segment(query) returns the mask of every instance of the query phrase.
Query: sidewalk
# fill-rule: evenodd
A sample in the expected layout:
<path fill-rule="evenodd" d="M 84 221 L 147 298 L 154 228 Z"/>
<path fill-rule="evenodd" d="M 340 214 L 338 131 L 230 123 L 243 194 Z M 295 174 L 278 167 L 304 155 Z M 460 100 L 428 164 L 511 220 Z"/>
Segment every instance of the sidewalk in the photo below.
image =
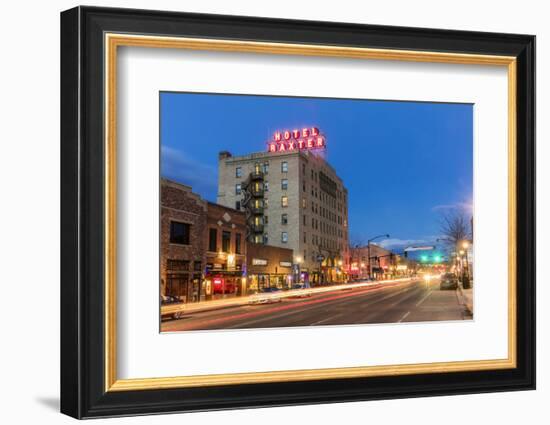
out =
<path fill-rule="evenodd" d="M 473 316 L 473 288 L 468 289 L 464 289 L 461 284 L 458 287 L 458 289 L 457 294 L 460 302 Z"/>

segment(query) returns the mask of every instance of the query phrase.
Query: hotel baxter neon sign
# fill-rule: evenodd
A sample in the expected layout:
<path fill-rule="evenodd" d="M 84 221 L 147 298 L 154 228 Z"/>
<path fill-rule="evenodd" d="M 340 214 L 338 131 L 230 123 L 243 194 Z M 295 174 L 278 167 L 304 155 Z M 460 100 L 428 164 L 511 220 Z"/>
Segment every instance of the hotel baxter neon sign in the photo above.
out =
<path fill-rule="evenodd" d="M 309 127 L 307 128 L 279 131 L 275 132 L 272 140 L 268 142 L 268 152 L 281 152 L 303 150 L 324 149 L 326 146 L 326 141 L 324 136 L 320 134 L 318 128 L 314 127 Z"/>

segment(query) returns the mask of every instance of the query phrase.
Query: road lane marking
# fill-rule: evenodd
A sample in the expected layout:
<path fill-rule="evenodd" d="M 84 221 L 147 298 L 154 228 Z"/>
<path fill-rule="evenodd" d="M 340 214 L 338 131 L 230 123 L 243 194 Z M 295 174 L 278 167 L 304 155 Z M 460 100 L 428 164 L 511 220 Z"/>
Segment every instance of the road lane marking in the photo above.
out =
<path fill-rule="evenodd" d="M 337 314 L 325 319 L 312 323 L 308 324 L 311 326 L 318 325 L 329 321 L 343 315 L 343 313 L 338 313 L 340 314 Z"/>
<path fill-rule="evenodd" d="M 399 323 L 403 321 L 404 319 L 408 317 L 411 312 L 409 310 L 408 312 L 404 314 L 400 320 L 397 322 Z"/>
<path fill-rule="evenodd" d="M 416 307 L 417 307 L 421 304 L 431 295 L 432 291 L 430 289 L 429 291 L 417 304 L 416 302 Z"/>

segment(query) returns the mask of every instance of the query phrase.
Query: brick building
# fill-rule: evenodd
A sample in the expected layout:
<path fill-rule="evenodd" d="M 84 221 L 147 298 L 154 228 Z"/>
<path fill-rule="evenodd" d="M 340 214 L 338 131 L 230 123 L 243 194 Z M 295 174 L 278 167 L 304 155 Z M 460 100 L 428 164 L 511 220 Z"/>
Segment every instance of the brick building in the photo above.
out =
<path fill-rule="evenodd" d="M 161 179 L 161 214 L 160 231 L 161 239 L 160 244 L 161 256 L 160 260 L 161 294 L 172 295 L 177 297 L 186 302 L 198 301 L 201 290 L 202 280 L 202 271 L 206 262 L 205 249 L 205 232 L 207 224 L 207 203 L 198 195 L 192 192 L 190 187 L 167 180 Z"/>
<path fill-rule="evenodd" d="M 246 251 L 247 247 L 245 239 L 246 233 L 246 220 L 244 212 L 213 203 L 207 202 L 207 227 L 205 232 L 206 272 L 207 285 L 211 288 L 212 295 L 223 294 L 235 294 L 240 295 L 246 292 L 244 275 L 246 262 Z"/>

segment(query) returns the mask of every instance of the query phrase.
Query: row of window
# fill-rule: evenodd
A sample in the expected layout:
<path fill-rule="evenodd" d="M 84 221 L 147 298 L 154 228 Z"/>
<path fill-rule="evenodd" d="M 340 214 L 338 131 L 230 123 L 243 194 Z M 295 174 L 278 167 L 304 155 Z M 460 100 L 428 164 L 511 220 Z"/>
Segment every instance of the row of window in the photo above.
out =
<path fill-rule="evenodd" d="M 214 228 L 209 228 L 209 239 L 208 250 L 211 252 L 218 252 L 218 229 Z M 222 252 L 226 253 L 230 252 L 231 238 L 231 231 L 222 230 L 222 236 L 221 240 L 222 244 L 221 249 Z M 242 254 L 241 241 L 242 237 L 240 233 L 235 233 L 235 254 Z"/>
<path fill-rule="evenodd" d="M 257 163 L 255 165 L 255 171 L 257 172 L 261 172 L 264 174 L 268 174 L 269 168 L 269 163 L 267 162 L 261 163 L 263 164 Z M 240 179 L 243 175 L 243 171 L 241 166 L 237 166 L 235 170 L 235 177 Z M 286 173 L 288 172 L 288 162 L 286 161 L 282 161 L 281 164 L 281 172 Z"/>
<path fill-rule="evenodd" d="M 171 244 L 190 245 L 190 239 L 191 225 L 188 223 L 174 221 L 170 221 L 170 232 L 169 239 Z M 210 228 L 209 233 L 209 251 L 214 252 L 218 252 L 218 229 L 214 228 Z M 231 238 L 231 231 L 222 230 L 222 241 L 221 252 L 230 252 Z M 242 237 L 240 233 L 235 233 L 235 253 L 240 254 L 242 253 Z"/>

